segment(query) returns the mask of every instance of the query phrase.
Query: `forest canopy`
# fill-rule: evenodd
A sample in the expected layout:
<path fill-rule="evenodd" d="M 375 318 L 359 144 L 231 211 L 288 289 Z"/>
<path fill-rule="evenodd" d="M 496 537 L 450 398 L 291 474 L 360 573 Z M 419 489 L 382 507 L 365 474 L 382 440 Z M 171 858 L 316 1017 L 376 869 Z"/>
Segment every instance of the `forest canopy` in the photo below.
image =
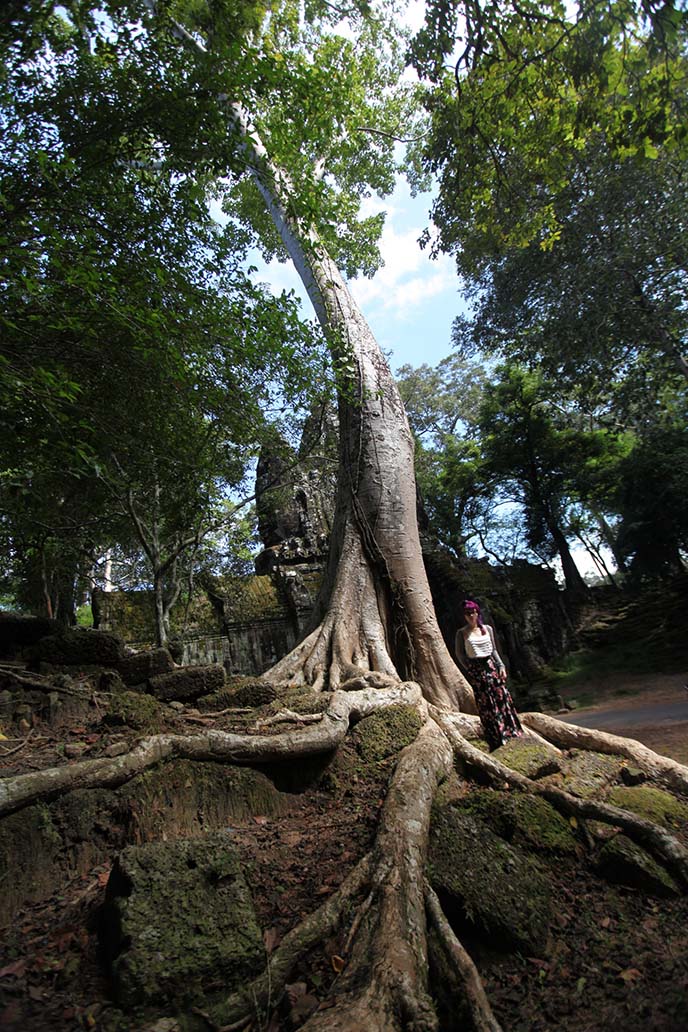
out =
<path fill-rule="evenodd" d="M 81 572 L 125 554 L 133 579 L 153 589 L 156 647 L 133 648 L 112 632 L 3 613 L 0 672 L 0 914 L 8 926 L 8 958 L 0 962 L 0 1025 L 161 1032 L 361 1032 L 589 1028 L 601 1013 L 604 1027 L 673 1027 L 684 1016 L 688 767 L 636 740 L 561 720 L 565 705 L 550 689 L 560 714 L 515 711 L 492 622 L 524 653 L 531 647 L 514 620 L 547 641 L 557 620 L 570 641 L 590 599 L 571 558 L 570 540 L 587 541 L 604 565 L 602 539 L 635 578 L 667 577 L 685 564 L 686 518 L 669 507 L 685 490 L 684 230 L 678 208 L 685 23 L 670 3 L 428 3 L 428 24 L 411 44 L 394 4 L 210 0 L 11 2 L 1 10 L 0 189 L 8 210 L 0 296 L 1 514 L 9 592 L 28 609 L 69 622 Z M 238 517 L 235 496 L 260 448 L 274 448 L 328 388 L 337 398 L 337 492 L 317 594 L 292 646 L 280 647 L 270 668 L 238 675 L 231 660 L 187 664 L 169 640 L 171 609 L 200 563 L 243 562 L 250 514 Z M 435 368 L 404 369 L 398 383 L 348 283 L 378 268 L 381 216 L 367 217 L 368 196 L 388 194 L 402 169 L 418 183 L 437 178 L 437 246 L 452 254 L 473 295 L 473 312 L 455 331 L 461 348 Z M 452 635 L 440 629 L 421 540 L 415 463 L 451 580 L 475 542 L 502 566 L 510 556 L 491 536 L 503 502 L 520 517 L 512 555 L 560 556 L 568 590 L 528 567 L 547 597 L 495 608 L 486 626 L 464 583 L 455 593 Z M 262 287 L 249 263 L 254 249 L 294 264 L 317 318 L 305 326 L 294 298 Z M 639 647 L 654 666 L 666 643 L 682 658 L 685 630 L 663 591 Z M 658 204 L 657 231 L 635 266 L 627 252 L 646 213 L 629 204 L 623 187 L 632 171 Z M 590 281 L 579 254 L 596 259 L 601 229 L 613 238 Z M 554 299 L 571 277 L 571 303 Z M 418 83 L 405 72 L 410 57 L 422 75 Z M 296 459 L 285 446 L 275 467 Z"/>

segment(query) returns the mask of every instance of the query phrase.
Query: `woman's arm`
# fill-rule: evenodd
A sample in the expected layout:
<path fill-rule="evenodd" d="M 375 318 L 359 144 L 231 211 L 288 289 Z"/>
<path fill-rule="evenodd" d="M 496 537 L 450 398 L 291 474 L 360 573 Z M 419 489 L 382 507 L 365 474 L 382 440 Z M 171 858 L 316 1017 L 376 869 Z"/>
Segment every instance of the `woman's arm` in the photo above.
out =
<path fill-rule="evenodd" d="M 499 673 L 502 675 L 506 676 L 506 667 L 496 647 L 495 635 L 492 626 L 486 624 L 485 626 L 490 636 L 493 650 L 492 657 Z"/>

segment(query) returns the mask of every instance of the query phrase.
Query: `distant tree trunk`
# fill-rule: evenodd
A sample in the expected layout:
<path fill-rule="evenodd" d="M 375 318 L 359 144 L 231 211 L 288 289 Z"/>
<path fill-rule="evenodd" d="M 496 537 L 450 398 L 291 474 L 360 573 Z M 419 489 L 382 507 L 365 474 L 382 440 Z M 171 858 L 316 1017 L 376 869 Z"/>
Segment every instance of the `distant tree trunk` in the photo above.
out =
<path fill-rule="evenodd" d="M 586 540 L 582 533 L 577 531 L 576 536 L 588 553 L 593 562 L 597 568 L 598 572 L 602 577 L 606 577 L 612 587 L 616 589 L 618 586 L 601 553 L 590 541 Z"/>
<path fill-rule="evenodd" d="M 570 550 L 566 537 L 555 522 L 551 520 L 549 528 L 562 564 L 562 570 L 567 588 L 574 597 L 586 597 L 589 590 L 577 567 Z"/>
<path fill-rule="evenodd" d="M 178 572 L 178 565 L 176 561 L 155 566 L 153 579 L 156 644 L 161 647 L 166 645 L 170 638 L 171 634 L 170 614 L 180 595 L 181 587 Z"/>
<path fill-rule="evenodd" d="M 165 601 L 164 578 L 159 569 L 154 572 L 153 584 L 156 642 L 158 646 L 165 646 L 169 637 L 169 612 L 165 605 Z"/>
<path fill-rule="evenodd" d="M 617 536 L 614 532 L 605 518 L 601 513 L 593 511 L 592 514 L 597 522 L 599 527 L 602 539 L 612 554 L 618 571 L 622 573 L 626 572 L 627 566 L 624 558 L 617 546 Z"/>

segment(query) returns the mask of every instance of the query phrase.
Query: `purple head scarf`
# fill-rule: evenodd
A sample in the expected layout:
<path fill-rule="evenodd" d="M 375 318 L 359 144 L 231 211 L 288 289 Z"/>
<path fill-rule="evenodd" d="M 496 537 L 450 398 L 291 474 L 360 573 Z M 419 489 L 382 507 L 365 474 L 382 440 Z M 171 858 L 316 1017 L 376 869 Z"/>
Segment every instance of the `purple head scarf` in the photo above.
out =
<path fill-rule="evenodd" d="M 478 618 L 477 624 L 481 629 L 483 634 L 486 634 L 481 613 L 481 607 L 476 602 L 469 600 L 465 600 L 463 606 L 464 613 L 473 612 L 477 612 Z"/>

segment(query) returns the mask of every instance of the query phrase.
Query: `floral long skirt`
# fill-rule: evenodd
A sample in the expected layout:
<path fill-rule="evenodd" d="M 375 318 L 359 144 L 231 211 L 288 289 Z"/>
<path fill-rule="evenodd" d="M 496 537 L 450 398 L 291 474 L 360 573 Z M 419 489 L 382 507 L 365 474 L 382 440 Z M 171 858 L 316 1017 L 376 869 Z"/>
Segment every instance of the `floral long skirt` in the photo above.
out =
<path fill-rule="evenodd" d="M 523 731 L 509 691 L 499 675 L 492 657 L 467 660 L 467 677 L 473 689 L 480 718 L 487 742 L 491 749 L 496 749 L 509 739 L 522 736 Z"/>

